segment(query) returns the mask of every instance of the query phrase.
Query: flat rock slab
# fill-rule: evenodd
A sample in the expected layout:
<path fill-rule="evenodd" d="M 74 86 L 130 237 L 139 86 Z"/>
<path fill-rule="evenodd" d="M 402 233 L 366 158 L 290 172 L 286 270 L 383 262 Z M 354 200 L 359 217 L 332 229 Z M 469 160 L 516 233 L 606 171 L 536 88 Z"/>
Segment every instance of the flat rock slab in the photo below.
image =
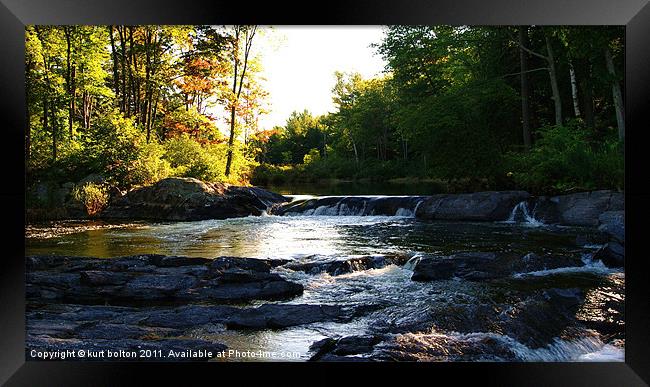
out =
<path fill-rule="evenodd" d="M 457 278 L 473 281 L 490 280 L 525 273 L 558 268 L 580 266 L 584 265 L 580 257 L 576 255 L 561 256 L 557 255 L 539 255 L 532 253 L 521 256 L 510 254 L 499 254 L 492 252 L 465 252 L 454 254 L 449 256 L 425 255 L 415 262 L 411 279 L 415 281 L 425 281 L 446 280 Z"/>
<path fill-rule="evenodd" d="M 216 353 L 227 348 L 216 340 L 190 338 L 198 331 L 209 332 L 209 336 L 217 336 L 229 329 L 278 329 L 324 321 L 346 322 L 355 316 L 354 310 L 333 305 L 295 304 L 265 304 L 258 307 L 238 307 L 223 305 L 190 305 L 178 307 L 150 307 L 142 308 L 87 305 L 54 304 L 28 310 L 26 350 L 28 359 L 39 359 L 39 355 L 32 351 L 69 351 L 77 353 L 81 350 L 86 351 L 86 360 L 110 360 L 106 352 L 121 353 L 118 360 L 207 360 L 215 357 Z M 140 356 L 142 350 L 158 351 L 158 355 L 154 358 Z M 187 350 L 203 351 L 196 356 L 184 354 Z M 90 356 L 91 352 L 102 353 L 94 358 Z M 169 356 L 170 352 L 178 353 Z"/>
<path fill-rule="evenodd" d="M 199 301 L 210 302 L 233 302 L 255 300 L 287 299 L 302 294 L 302 285 L 287 281 L 278 274 L 269 272 L 272 268 L 287 262 L 280 260 L 266 260 L 232 257 L 221 257 L 213 259 L 152 255 L 141 255 L 110 259 L 57 256 L 27 256 L 27 299 L 38 302 L 55 301 L 74 303 L 99 303 L 126 304 L 142 302 L 154 303 L 165 303 Z"/>
<path fill-rule="evenodd" d="M 417 218 L 428 220 L 448 220 L 471 221 L 501 221 L 507 219 L 515 206 L 519 203 L 530 198 L 530 193 L 523 191 L 490 191 L 465 194 L 434 195 L 430 197 L 419 206 L 415 214 Z"/>

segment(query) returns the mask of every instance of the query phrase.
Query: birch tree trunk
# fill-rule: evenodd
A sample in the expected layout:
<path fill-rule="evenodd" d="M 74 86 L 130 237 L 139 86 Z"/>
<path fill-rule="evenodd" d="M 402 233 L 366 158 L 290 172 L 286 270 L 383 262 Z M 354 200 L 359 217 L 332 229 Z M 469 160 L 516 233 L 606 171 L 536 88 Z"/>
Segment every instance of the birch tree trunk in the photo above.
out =
<path fill-rule="evenodd" d="M 574 111 L 575 116 L 579 118 L 581 114 L 579 106 L 578 91 L 576 76 L 574 68 L 572 62 L 569 62 L 569 67 L 570 79 L 572 94 L 573 103 Z"/>
<path fill-rule="evenodd" d="M 612 78 L 611 86 L 614 103 L 615 107 L 618 130 L 618 137 L 620 141 L 624 141 L 625 136 L 625 132 L 624 109 L 621 89 L 617 77 L 615 70 L 612 56 L 609 48 L 605 48 L 605 56 L 607 68 L 609 73 Z"/>

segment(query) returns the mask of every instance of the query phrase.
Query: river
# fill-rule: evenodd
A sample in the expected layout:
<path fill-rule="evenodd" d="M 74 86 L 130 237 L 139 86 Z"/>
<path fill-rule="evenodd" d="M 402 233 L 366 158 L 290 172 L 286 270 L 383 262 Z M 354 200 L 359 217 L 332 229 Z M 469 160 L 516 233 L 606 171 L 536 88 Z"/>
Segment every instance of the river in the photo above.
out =
<path fill-rule="evenodd" d="M 599 236 L 593 229 L 551 226 L 528 221 L 514 222 L 450 222 L 417 220 L 407 211 L 401 211 L 402 216 L 314 215 L 245 217 L 236 219 L 183 222 L 59 222 L 28 226 L 26 233 L 26 255 L 51 254 L 76 256 L 111 257 L 150 253 L 199 257 L 225 256 L 290 259 L 305 262 L 337 260 L 363 255 L 402 254 L 412 258 L 407 265 L 365 270 L 336 276 L 325 273 L 312 274 L 280 268 L 275 270 L 288 279 L 305 285 L 304 294 L 287 302 L 377 307 L 377 311 L 345 323 L 317 323 L 280 330 L 207 332 L 199 329 L 191 333 L 194 337 L 214 339 L 238 350 L 290 352 L 296 356 L 284 360 L 307 360 L 311 343 L 323 338 L 382 333 L 397 335 L 391 347 L 375 350 L 399 359 L 482 361 L 624 361 L 624 273 L 590 260 L 591 255 L 599 246 Z M 505 253 L 520 257 L 532 253 L 549 257 L 574 257 L 578 263 L 571 266 L 517 273 L 497 281 L 468 281 L 456 279 L 426 282 L 411 281 L 413 264 L 422 254 L 445 255 L 468 251 Z M 547 304 L 528 310 L 526 305 L 539 296 L 570 291 L 580 292 L 583 302 L 570 311 L 569 319 L 552 319 L 540 324 L 533 319 Z M 524 315 L 514 324 L 501 324 L 504 314 Z M 548 296 L 548 304 L 555 308 L 556 298 Z"/>

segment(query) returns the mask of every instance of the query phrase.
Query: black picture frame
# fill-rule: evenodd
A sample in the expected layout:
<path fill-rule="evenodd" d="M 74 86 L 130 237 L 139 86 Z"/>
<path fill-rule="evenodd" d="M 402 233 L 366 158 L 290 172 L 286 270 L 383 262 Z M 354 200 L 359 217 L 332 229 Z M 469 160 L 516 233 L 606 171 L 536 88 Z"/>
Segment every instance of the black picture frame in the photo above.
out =
<path fill-rule="evenodd" d="M 644 222 L 648 217 L 649 189 L 645 187 L 648 137 L 650 126 L 645 118 L 650 110 L 650 6 L 647 0 L 546 0 L 529 1 L 498 0 L 489 2 L 477 0 L 343 1 L 284 3 L 266 1 L 255 4 L 234 1 L 124 0 L 98 1 L 70 0 L 0 0 L 0 126 L 3 140 L 0 158 L 4 179 L 0 196 L 4 224 L 0 279 L 0 382 L 9 385 L 115 385 L 128 382 L 151 381 L 153 372 L 167 381 L 181 380 L 186 384 L 199 371 L 209 374 L 212 382 L 226 382 L 223 372 L 230 371 L 247 383 L 256 376 L 271 384 L 291 378 L 297 378 L 293 383 L 320 381 L 340 382 L 345 371 L 366 375 L 398 374 L 420 384 L 410 374 L 418 370 L 423 382 L 442 381 L 444 377 L 452 377 L 455 383 L 471 380 L 487 385 L 534 385 L 635 386 L 650 383 L 650 296 L 644 251 Z M 627 234 L 626 249 L 626 334 L 625 363 L 519 363 L 341 364 L 334 373 L 332 364 L 195 364 L 156 364 L 57 362 L 25 362 L 24 171 L 24 138 L 25 116 L 24 89 L 24 26 L 30 24 L 363 24 L 542 25 L 626 25 L 625 93 L 626 121 L 626 181 L 625 185 Z M 310 377 L 297 377 L 296 369 L 311 371 Z"/>

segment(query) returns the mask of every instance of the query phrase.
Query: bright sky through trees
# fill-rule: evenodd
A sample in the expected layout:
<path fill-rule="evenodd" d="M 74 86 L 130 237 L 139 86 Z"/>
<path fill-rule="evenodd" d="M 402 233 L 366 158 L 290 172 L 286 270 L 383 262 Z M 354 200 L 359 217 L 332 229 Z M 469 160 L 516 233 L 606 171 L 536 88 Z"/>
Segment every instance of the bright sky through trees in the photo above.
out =
<path fill-rule="evenodd" d="M 282 126 L 292 112 L 307 109 L 318 116 L 334 109 L 331 90 L 336 82 L 334 71 L 359 72 L 365 78 L 375 77 L 384 70 L 385 63 L 370 45 L 382 41 L 382 27 L 378 26 L 274 26 L 255 43 L 254 51 L 261 53 L 263 75 L 266 79 L 266 88 L 269 93 L 270 113 L 260 117 L 260 127 L 269 129 L 276 125 Z"/>

